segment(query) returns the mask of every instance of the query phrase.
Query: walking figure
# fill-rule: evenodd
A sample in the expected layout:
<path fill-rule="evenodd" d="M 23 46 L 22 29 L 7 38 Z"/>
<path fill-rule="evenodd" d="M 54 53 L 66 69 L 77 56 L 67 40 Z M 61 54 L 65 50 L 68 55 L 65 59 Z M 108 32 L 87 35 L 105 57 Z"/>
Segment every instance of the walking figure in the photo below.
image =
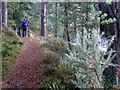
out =
<path fill-rule="evenodd" d="M 22 37 L 26 37 L 26 33 L 28 28 L 28 23 L 26 17 L 26 15 L 21 25 L 22 31 Z"/>

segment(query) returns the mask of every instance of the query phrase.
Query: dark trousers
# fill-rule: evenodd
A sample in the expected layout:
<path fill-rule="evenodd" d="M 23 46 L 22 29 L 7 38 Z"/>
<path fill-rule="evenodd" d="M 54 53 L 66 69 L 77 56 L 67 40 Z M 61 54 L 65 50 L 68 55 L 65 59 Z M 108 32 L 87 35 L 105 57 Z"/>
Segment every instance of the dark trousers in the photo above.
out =
<path fill-rule="evenodd" d="M 25 37 L 26 37 L 26 30 L 28 29 L 24 28 L 23 29 L 22 36 Z"/>
<path fill-rule="evenodd" d="M 21 38 L 21 33 L 20 26 L 17 31 L 17 36 L 18 34 Z"/>

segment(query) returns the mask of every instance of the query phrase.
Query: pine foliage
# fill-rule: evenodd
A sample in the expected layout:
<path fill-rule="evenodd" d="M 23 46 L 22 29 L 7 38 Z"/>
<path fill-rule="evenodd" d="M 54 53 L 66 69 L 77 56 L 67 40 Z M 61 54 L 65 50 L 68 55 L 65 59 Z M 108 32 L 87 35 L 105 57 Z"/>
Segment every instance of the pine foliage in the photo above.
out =
<path fill-rule="evenodd" d="M 86 29 L 84 27 L 84 32 L 83 37 L 81 32 L 79 32 L 77 34 L 77 39 L 75 43 L 71 43 L 73 47 L 72 50 L 69 50 L 70 53 L 65 55 L 67 56 L 69 60 L 67 61 L 71 64 L 69 64 L 72 68 L 76 68 L 77 72 L 76 73 L 76 77 L 77 81 L 73 81 L 76 86 L 76 87 L 83 88 L 91 88 L 89 87 L 99 88 L 103 87 L 103 72 L 107 66 L 108 67 L 109 65 L 116 66 L 112 64 L 111 61 L 115 56 L 115 51 L 111 50 L 113 49 L 108 50 L 105 52 L 100 49 L 99 46 L 101 42 L 101 40 L 102 34 L 101 36 L 99 30 L 97 30 L 93 29 L 91 33 L 88 33 Z M 114 40 L 111 40 L 108 45 L 109 47 L 113 41 Z"/>

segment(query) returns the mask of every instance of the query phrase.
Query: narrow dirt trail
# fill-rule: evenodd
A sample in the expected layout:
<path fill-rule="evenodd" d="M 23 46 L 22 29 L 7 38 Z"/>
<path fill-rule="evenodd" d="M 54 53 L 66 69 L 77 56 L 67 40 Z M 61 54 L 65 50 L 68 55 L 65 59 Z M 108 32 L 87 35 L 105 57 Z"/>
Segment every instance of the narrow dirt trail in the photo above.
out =
<path fill-rule="evenodd" d="M 42 76 L 44 68 L 42 56 L 42 51 L 39 46 L 36 40 L 28 38 L 21 38 L 21 39 L 24 44 L 24 45 L 20 54 L 18 57 L 16 62 L 12 69 L 10 74 L 8 78 L 3 84 L 3 88 L 26 88 L 26 90 L 28 90 L 28 88 L 36 88 L 35 90 L 39 87 L 40 84 L 42 84 Z"/>

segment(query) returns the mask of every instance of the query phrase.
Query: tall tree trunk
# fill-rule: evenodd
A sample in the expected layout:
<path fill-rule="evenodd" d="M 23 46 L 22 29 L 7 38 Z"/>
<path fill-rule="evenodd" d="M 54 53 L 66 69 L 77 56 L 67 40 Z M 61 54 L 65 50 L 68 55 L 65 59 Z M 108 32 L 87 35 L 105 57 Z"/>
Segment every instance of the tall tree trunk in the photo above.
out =
<path fill-rule="evenodd" d="M 41 2 L 41 32 L 40 33 L 42 37 L 46 38 L 46 33 L 45 24 L 46 22 L 45 21 L 46 17 L 45 19 L 46 15 L 46 2 Z"/>
<path fill-rule="evenodd" d="M 2 30 L 2 2 L 0 0 L 0 30 Z"/>
<path fill-rule="evenodd" d="M 88 16 L 89 12 L 88 9 L 89 5 L 88 7 L 89 3 L 88 5 L 89 2 L 86 2 L 86 12 L 85 10 L 86 14 L 86 22 L 88 22 Z M 89 33 L 89 28 L 87 23 L 86 25 L 86 29 Z"/>
<path fill-rule="evenodd" d="M 117 8 L 116 12 L 117 10 L 117 15 L 116 16 L 117 20 L 116 24 L 117 30 L 117 44 L 116 42 L 117 46 L 116 44 L 117 48 L 117 61 L 119 64 L 120 66 L 120 0 L 117 4 L 117 5 L 116 9 Z"/>
<path fill-rule="evenodd" d="M 6 27 L 7 25 L 7 2 L 2 2 L 2 22 Z"/>
<path fill-rule="evenodd" d="M 106 19 L 111 18 L 116 18 L 117 20 L 117 21 L 111 24 L 108 24 L 100 25 L 100 30 L 105 32 L 105 36 L 107 37 L 112 35 L 116 35 L 117 36 L 115 41 L 112 46 L 113 49 L 116 50 L 117 56 L 112 60 L 112 64 L 113 63 L 120 65 L 120 20 L 119 22 L 120 18 L 120 2 L 112 2 L 112 4 L 110 5 L 107 4 L 103 2 L 99 4 L 99 6 L 100 10 L 104 13 L 107 13 L 107 15 Z M 117 69 L 113 67 L 109 66 L 104 72 L 104 74 L 107 80 L 110 79 L 112 79 L 109 81 L 113 82 L 115 81 L 115 77 Z"/>
<path fill-rule="evenodd" d="M 74 29 L 74 35 L 76 38 L 77 28 L 77 23 L 76 25 L 77 17 L 77 13 L 76 8 L 74 8 L 73 13 L 74 17 L 73 17 Z"/>
<path fill-rule="evenodd" d="M 55 4 L 55 15 L 56 19 L 55 26 L 55 37 L 57 37 L 57 27 L 58 29 L 57 24 L 58 26 L 57 21 L 57 1 Z"/>
<path fill-rule="evenodd" d="M 64 12 L 65 16 L 64 25 L 64 38 L 68 43 L 69 48 L 71 48 L 70 41 L 70 37 L 68 29 L 68 11 L 69 3 L 64 3 Z"/>

